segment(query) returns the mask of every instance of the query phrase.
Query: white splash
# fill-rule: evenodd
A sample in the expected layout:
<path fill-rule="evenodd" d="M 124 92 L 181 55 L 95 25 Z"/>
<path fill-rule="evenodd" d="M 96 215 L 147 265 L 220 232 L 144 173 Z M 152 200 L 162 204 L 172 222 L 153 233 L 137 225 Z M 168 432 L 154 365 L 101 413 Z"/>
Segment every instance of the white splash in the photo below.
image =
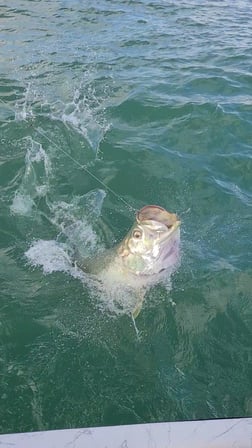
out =
<path fill-rule="evenodd" d="M 64 101 L 56 101 L 50 105 L 51 113 L 51 118 L 55 120 L 60 120 L 67 126 L 72 128 L 84 137 L 97 157 L 99 146 L 105 135 L 112 125 L 107 120 L 105 116 L 105 109 L 104 102 L 107 98 L 106 85 L 104 88 L 104 92 L 97 93 L 92 80 L 84 78 L 79 85 L 72 88 L 68 94 L 68 98 L 64 98 Z"/>
<path fill-rule="evenodd" d="M 24 253 L 32 266 L 41 266 L 44 273 L 48 274 L 53 272 L 60 271 L 70 273 L 72 266 L 72 262 L 70 257 L 67 251 L 66 245 L 62 243 L 58 243 L 54 240 L 39 240 L 34 242 L 30 248 Z"/>
<path fill-rule="evenodd" d="M 17 101 L 15 105 L 15 120 L 18 121 L 25 121 L 29 118 L 33 118 L 34 117 L 31 105 L 35 98 L 35 94 L 31 89 L 31 84 L 29 83 L 24 93 L 24 97 Z"/>
<path fill-rule="evenodd" d="M 54 240 L 36 240 L 31 246 L 25 253 L 25 257 L 26 256 L 30 265 L 34 267 L 39 267 L 43 269 L 44 274 L 51 274 L 54 272 L 64 272 L 75 278 L 77 278 L 86 283 L 88 279 L 85 273 L 74 264 L 71 257 L 69 252 L 69 248 L 66 244 L 58 242 Z"/>
<path fill-rule="evenodd" d="M 11 212 L 18 215 L 27 216 L 31 215 L 32 211 L 33 208 L 35 204 L 33 200 L 30 196 L 18 191 L 15 195 L 13 199 L 13 201 L 10 207 Z"/>
<path fill-rule="evenodd" d="M 52 169 L 50 159 L 40 143 L 37 142 L 30 137 L 24 139 L 27 146 L 25 160 L 25 169 L 21 184 L 16 192 L 10 207 L 12 213 L 13 213 L 25 216 L 30 216 L 35 205 L 36 198 L 45 197 L 49 190 L 49 181 Z"/>
<path fill-rule="evenodd" d="M 98 189 L 90 192 L 82 196 L 77 196 L 73 197 L 72 201 L 68 203 L 63 201 L 55 202 L 50 204 L 50 210 L 53 217 L 51 220 L 60 232 L 58 236 L 64 239 L 71 248 L 78 248 L 78 253 L 81 257 L 86 258 L 90 257 L 104 249 L 103 244 L 94 230 L 93 225 L 100 216 L 103 202 L 106 196 L 106 191 Z"/>
<path fill-rule="evenodd" d="M 51 214 L 50 219 L 59 233 L 57 235 L 57 240 L 44 240 L 40 239 L 33 242 L 29 249 L 25 253 L 30 265 L 42 268 L 45 274 L 50 274 L 57 271 L 66 273 L 75 278 L 78 278 L 93 289 L 93 285 L 98 283 L 80 269 L 79 269 L 75 261 L 76 249 L 81 258 L 88 258 L 102 250 L 102 245 L 91 224 L 95 222 L 100 216 L 102 206 L 106 193 L 102 190 L 94 190 L 82 196 L 75 196 L 70 203 L 61 201 L 49 204 Z"/>
<path fill-rule="evenodd" d="M 102 116 L 102 110 L 98 105 L 96 110 L 90 108 L 88 99 L 84 97 L 65 105 L 61 115 L 61 119 L 65 124 L 69 124 L 78 132 L 83 135 L 88 142 L 90 146 L 94 151 L 97 156 L 99 146 L 105 135 L 110 128 L 110 124 L 106 123 L 105 119 Z"/>

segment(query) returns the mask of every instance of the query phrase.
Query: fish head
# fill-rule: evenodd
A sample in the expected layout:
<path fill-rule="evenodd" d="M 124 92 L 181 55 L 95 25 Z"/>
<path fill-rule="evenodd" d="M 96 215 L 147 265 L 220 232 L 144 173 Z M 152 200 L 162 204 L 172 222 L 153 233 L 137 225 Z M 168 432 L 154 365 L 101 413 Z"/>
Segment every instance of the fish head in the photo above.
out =
<path fill-rule="evenodd" d="M 173 264 L 173 257 L 175 260 L 175 248 L 176 250 L 176 255 L 179 242 L 179 231 L 180 221 L 176 214 L 168 212 L 162 207 L 155 205 L 148 205 L 139 210 L 136 215 L 136 221 L 128 234 L 119 247 L 118 253 L 122 257 L 124 265 L 130 270 L 136 274 L 153 274 L 161 271 Z"/>

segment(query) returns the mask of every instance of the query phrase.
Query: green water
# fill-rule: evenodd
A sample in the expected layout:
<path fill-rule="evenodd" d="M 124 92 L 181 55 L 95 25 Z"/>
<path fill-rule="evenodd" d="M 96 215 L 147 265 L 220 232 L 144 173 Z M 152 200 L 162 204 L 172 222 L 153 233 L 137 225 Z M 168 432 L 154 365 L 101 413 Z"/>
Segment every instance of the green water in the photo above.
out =
<path fill-rule="evenodd" d="M 56 0 L 45 1 L 11 0 L 0 5 L 1 42 L 0 61 L 0 271 L 1 290 L 0 311 L 0 431 L 5 432 L 225 417 L 252 416 L 252 247 L 251 232 L 252 180 L 252 6 L 249 0 L 230 2 L 185 0 L 178 2 L 160 0 L 154 1 L 99 0 L 95 2 Z M 181 265 L 173 276 L 171 291 L 157 285 L 149 293 L 137 322 L 139 339 L 128 315 L 108 301 L 93 287 L 89 277 L 82 276 L 71 264 L 73 247 L 77 245 L 85 253 L 95 253 L 105 246 L 112 246 L 124 236 L 135 218 L 127 206 L 83 169 L 82 165 L 134 208 L 155 203 L 181 215 Z"/>

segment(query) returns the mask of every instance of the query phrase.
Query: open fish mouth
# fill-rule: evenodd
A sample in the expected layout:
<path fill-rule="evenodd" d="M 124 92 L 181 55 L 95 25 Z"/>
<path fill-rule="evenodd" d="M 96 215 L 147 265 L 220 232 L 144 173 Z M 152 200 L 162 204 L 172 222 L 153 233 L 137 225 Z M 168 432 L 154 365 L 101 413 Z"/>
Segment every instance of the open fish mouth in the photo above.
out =
<path fill-rule="evenodd" d="M 180 226 L 181 222 L 178 217 L 175 213 L 171 213 L 159 206 L 155 205 L 147 205 L 137 212 L 136 217 L 138 224 L 150 224 L 154 221 L 164 225 L 167 227 L 169 236 Z"/>

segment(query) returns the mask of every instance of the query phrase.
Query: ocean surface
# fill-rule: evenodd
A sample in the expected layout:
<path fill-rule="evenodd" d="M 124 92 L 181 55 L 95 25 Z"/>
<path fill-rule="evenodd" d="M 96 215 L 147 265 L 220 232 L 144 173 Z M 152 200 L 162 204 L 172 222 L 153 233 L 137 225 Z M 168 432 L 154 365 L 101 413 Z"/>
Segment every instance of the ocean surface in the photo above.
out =
<path fill-rule="evenodd" d="M 161 0 L 97 0 L 93 2 L 77 0 L 8 0 L 0 5 L 0 399 L 0 429 L 1 433 L 50 429 L 215 418 L 252 416 L 252 77 L 252 3 L 248 0 L 233 1 Z M 135 327 L 127 308 L 128 295 L 121 291 L 121 306 L 95 288 L 90 277 L 74 265 L 74 247 L 78 247 L 84 257 L 101 252 L 105 248 L 112 247 L 122 239 L 134 221 L 134 210 L 149 204 L 158 204 L 181 217 L 181 262 L 171 280 L 170 289 L 156 284 L 149 292 Z"/>

